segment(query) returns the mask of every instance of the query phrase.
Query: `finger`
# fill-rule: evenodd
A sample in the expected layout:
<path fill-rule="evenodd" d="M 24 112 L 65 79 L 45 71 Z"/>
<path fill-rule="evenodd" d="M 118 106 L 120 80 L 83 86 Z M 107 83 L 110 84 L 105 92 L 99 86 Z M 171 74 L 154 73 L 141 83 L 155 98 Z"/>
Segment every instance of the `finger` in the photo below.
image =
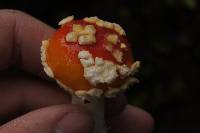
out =
<path fill-rule="evenodd" d="M 7 123 L 0 128 L 0 133 L 92 133 L 93 127 L 93 120 L 90 114 L 87 110 L 82 107 L 75 106 L 69 105 L 58 105 L 56 106 L 48 107 L 38 110 L 31 112 L 12 121 Z"/>
<path fill-rule="evenodd" d="M 31 110 L 39 108 L 46 106 L 58 104 L 68 104 L 71 102 L 71 98 L 69 94 L 65 92 L 56 85 L 45 82 L 35 79 L 16 76 L 16 77 L 0 79 L 0 107 L 0 117 L 9 115 L 22 109 L 27 110 Z"/>
<path fill-rule="evenodd" d="M 141 109 L 140 109 L 136 107 L 130 106 L 128 105 L 124 111 L 118 116 L 112 119 L 111 124 L 111 128 L 110 132 L 113 133 L 148 133 L 152 131 L 154 123 L 154 121 L 151 115 Z"/>
<path fill-rule="evenodd" d="M 38 20 L 22 12 L 13 10 L 1 10 L 0 13 L 0 61 L 1 59 L 0 66 L 0 70 L 3 70 L 13 63 L 18 63 L 19 66 L 25 70 L 32 73 L 39 74 L 42 72 L 42 68 L 40 60 L 40 48 L 42 40 L 47 39 L 54 31 L 54 29 L 45 24 Z"/>
<path fill-rule="evenodd" d="M 56 85 L 39 80 L 34 79 L 29 77 L 25 77 L 13 76 L 12 74 L 12 78 L 10 77 L 5 78 L 5 77 L 0 79 L 0 106 L 1 104 L 0 112 L 0 116 L 4 116 L 5 117 L 11 114 L 15 116 L 16 115 L 12 113 L 18 111 L 21 109 L 23 109 L 27 111 L 40 108 L 46 106 L 57 104 L 67 104 L 71 103 L 71 96 Z M 120 93 L 117 97 L 113 98 L 106 99 L 106 108 L 105 106 L 106 112 L 106 116 L 109 120 L 113 117 L 119 114 L 124 110 L 126 103 L 126 99 L 123 93 Z"/>

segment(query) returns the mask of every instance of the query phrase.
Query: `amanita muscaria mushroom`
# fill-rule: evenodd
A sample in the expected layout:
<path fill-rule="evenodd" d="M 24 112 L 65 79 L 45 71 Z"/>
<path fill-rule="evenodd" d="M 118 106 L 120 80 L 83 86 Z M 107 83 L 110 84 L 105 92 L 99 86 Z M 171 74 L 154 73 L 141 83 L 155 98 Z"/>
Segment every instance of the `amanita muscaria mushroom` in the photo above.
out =
<path fill-rule="evenodd" d="M 45 71 L 48 76 L 55 79 L 59 85 L 69 92 L 73 95 L 84 99 L 90 100 L 91 97 L 113 97 L 119 92 L 126 89 L 128 85 L 139 81 L 133 77 L 134 74 L 138 69 L 140 65 L 139 61 L 134 61 L 132 56 L 131 45 L 128 41 L 126 37 L 125 32 L 120 25 L 102 20 L 96 17 L 92 17 L 76 20 L 75 21 L 73 16 L 69 16 L 58 23 L 62 27 L 56 31 L 48 40 L 44 40 L 42 44 L 41 51 L 41 57 L 43 66 Z"/>

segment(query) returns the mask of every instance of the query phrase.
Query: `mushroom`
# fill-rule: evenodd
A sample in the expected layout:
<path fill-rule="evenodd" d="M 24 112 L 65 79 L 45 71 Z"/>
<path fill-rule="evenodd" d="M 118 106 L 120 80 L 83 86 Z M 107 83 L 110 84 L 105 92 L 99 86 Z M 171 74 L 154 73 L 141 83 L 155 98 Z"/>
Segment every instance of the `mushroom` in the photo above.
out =
<path fill-rule="evenodd" d="M 97 17 L 91 17 L 77 20 L 73 20 L 71 15 L 70 18 L 66 18 L 58 24 L 62 25 L 49 39 L 42 42 L 41 51 L 41 56 L 42 64 L 47 75 L 52 78 L 55 79 L 60 86 L 72 94 L 72 102 L 86 105 L 94 114 L 96 123 L 95 129 L 94 133 L 106 133 L 106 127 L 104 119 L 104 98 L 107 97 L 107 98 L 114 97 L 120 92 L 125 90 L 129 84 L 133 84 L 139 81 L 133 76 L 140 66 L 140 62 L 133 59 L 132 55 L 131 46 L 126 37 L 123 29 L 118 24 L 105 21 L 102 20 Z"/>

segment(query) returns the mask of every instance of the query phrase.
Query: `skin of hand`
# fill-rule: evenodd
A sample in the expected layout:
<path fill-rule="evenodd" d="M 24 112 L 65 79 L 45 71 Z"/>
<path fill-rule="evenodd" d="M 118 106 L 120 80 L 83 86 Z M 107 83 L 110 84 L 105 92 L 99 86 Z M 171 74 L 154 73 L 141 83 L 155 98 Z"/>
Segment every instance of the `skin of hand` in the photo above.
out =
<path fill-rule="evenodd" d="M 23 12 L 14 10 L 0 10 L 0 85 L 0 133 L 75 133 L 92 133 L 94 125 L 94 121 L 89 111 L 85 108 L 81 106 L 71 104 L 71 98 L 69 94 L 61 89 L 47 77 L 45 75 L 43 71 L 40 59 L 40 51 L 41 41 L 48 38 L 55 30 L 49 26 Z M 106 117 L 108 121 L 110 133 L 148 133 L 152 131 L 154 123 L 154 121 L 150 114 L 138 108 L 126 104 L 125 98 L 123 94 L 119 94 L 116 98 L 106 100 Z M 12 72 L 13 68 L 19 70 L 19 72 Z"/>

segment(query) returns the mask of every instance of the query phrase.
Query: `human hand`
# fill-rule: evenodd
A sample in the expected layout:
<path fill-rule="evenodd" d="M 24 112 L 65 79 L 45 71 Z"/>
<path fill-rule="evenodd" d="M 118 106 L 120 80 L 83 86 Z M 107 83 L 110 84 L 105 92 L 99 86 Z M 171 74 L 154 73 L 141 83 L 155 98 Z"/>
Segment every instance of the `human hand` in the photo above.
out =
<path fill-rule="evenodd" d="M 76 105 L 71 105 L 71 98 L 69 94 L 61 89 L 55 84 L 50 81 L 45 75 L 42 69 L 40 58 L 40 51 L 41 41 L 48 38 L 55 30 L 47 25 L 28 15 L 19 11 L 9 10 L 1 10 L 0 13 L 0 72 L 0 120 L 1 124 L 0 129 L 0 133 L 66 133 L 91 133 L 93 129 L 94 123 L 91 115 L 86 108 Z M 147 133 L 151 131 L 153 127 L 153 118 L 146 112 L 138 108 L 126 104 L 125 96 L 121 93 L 117 98 L 106 100 L 106 115 L 109 121 L 111 133 Z M 14 69 L 20 70 L 20 72 L 11 72 L 10 66 L 14 66 Z"/>

